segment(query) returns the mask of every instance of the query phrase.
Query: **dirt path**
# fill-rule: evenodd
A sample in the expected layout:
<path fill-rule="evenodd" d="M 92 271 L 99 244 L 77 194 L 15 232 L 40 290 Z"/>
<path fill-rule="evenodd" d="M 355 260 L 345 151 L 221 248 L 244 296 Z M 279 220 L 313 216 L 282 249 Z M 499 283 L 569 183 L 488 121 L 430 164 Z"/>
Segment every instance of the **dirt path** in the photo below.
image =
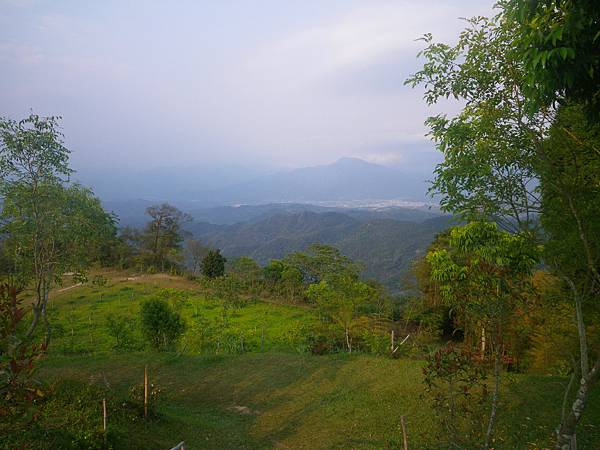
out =
<path fill-rule="evenodd" d="M 66 291 L 83 285 L 82 284 L 81 282 L 74 285 L 59 289 L 58 291 L 57 289 L 57 293 L 61 293 Z"/>

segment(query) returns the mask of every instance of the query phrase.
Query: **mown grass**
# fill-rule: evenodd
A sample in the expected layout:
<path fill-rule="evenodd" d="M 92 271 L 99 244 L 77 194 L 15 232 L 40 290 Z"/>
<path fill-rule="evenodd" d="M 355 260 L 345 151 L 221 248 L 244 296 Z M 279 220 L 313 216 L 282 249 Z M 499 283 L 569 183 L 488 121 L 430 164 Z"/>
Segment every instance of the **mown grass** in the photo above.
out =
<path fill-rule="evenodd" d="M 272 352 L 221 356 L 178 356 L 147 353 L 49 358 L 40 375 L 50 383 L 67 379 L 86 383 L 109 384 L 111 390 L 123 395 L 131 385 L 142 382 L 144 364 L 149 366 L 150 381 L 161 387 L 162 395 L 158 408 L 162 419 L 144 426 L 143 422 L 110 424 L 129 436 L 128 448 L 167 448 L 184 439 L 191 448 L 223 449 L 238 448 L 397 448 L 402 439 L 398 420 L 403 414 L 407 419 L 411 448 L 437 448 L 438 424 L 423 391 L 420 361 L 396 360 L 366 355 L 340 355 L 316 356 Z M 549 447 L 552 441 L 552 429 L 557 425 L 563 379 L 518 374 L 507 376 L 498 422 L 496 448 L 528 449 Z M 600 397 L 596 391 L 578 436 L 579 446 L 584 449 L 600 448 Z M 97 400 L 98 426 L 100 426 L 100 399 Z M 240 413 L 235 407 L 247 407 Z"/>
<path fill-rule="evenodd" d="M 267 344 L 262 350 L 255 344 L 247 354 L 200 352 L 194 346 L 195 327 L 190 327 L 182 344 L 188 344 L 184 353 L 156 353 L 148 350 L 123 353 L 112 351 L 113 340 L 106 333 L 105 321 L 109 313 L 130 316 L 132 329 L 139 334 L 135 321 L 140 303 L 166 286 L 188 290 L 188 299 L 178 306 L 189 325 L 199 316 L 208 322 L 218 323 L 221 313 L 218 301 L 201 297 L 190 283 L 126 281 L 113 277 L 105 287 L 83 286 L 55 294 L 52 301 L 52 320 L 62 325 L 62 332 L 55 339 L 38 375 L 49 387 L 75 383 L 66 388 L 74 392 L 92 384 L 105 393 L 90 394 L 82 404 L 49 407 L 38 427 L 47 428 L 42 440 L 35 431 L 11 438 L 11 442 L 25 448 L 84 448 L 81 440 L 69 447 L 68 436 L 59 442 L 53 438 L 65 421 L 82 421 L 82 425 L 101 430 L 101 395 L 108 395 L 109 433 L 115 437 L 115 448 L 147 449 L 169 448 L 184 439 L 190 449 L 252 449 L 256 448 L 331 449 L 401 448 L 400 416 L 406 416 L 410 449 L 440 449 L 438 421 L 423 390 L 421 361 L 360 354 L 315 356 L 299 352 L 290 336 L 304 324 L 314 320 L 313 312 L 306 308 L 261 302 L 251 303 L 230 317 L 232 327 L 244 333 L 248 342 L 256 343 L 257 331 L 264 326 Z M 529 449 L 551 447 L 553 431 L 559 420 L 565 379 L 524 374 L 505 374 L 495 442 L 495 449 Z M 145 364 L 149 369 L 150 381 L 163 390 L 157 408 L 159 418 L 150 421 L 130 420 L 122 415 L 120 403 L 132 385 L 142 383 Z M 578 435 L 579 449 L 600 449 L 600 393 L 597 389 L 592 396 Z"/>

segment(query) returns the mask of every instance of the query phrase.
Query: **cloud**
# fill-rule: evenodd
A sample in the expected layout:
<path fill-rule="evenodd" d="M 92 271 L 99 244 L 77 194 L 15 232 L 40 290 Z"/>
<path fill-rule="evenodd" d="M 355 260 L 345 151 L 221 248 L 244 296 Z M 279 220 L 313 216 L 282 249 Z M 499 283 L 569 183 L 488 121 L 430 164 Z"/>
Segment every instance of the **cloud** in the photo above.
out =
<path fill-rule="evenodd" d="M 267 44 L 248 57 L 248 69 L 262 75 L 267 82 L 277 81 L 284 84 L 288 80 L 311 81 L 335 72 L 359 70 L 399 54 L 409 54 L 414 60 L 415 52 L 420 46 L 415 40 L 434 27 L 439 27 L 439 23 L 452 17 L 454 10 L 447 3 L 426 1 L 417 3 L 413 1 L 374 1 L 367 3 L 363 3 L 343 15 L 285 36 L 277 42 Z"/>
<path fill-rule="evenodd" d="M 21 44 L 10 42 L 6 42 L 4 43 L 0 43 L 0 61 L 3 61 L 8 64 L 28 66 L 32 66 L 39 65 L 45 62 L 46 59 L 44 54 L 40 48 L 25 44 Z"/>
<path fill-rule="evenodd" d="M 419 166 L 419 160 L 431 170 L 431 146 L 424 137 L 423 120 L 431 113 L 423 103 L 420 92 L 402 85 L 405 77 L 419 66 L 415 55 L 422 46 L 414 39 L 431 30 L 442 40 L 453 40 L 462 26 L 457 17 L 484 13 L 486 2 L 439 0 L 306 1 L 290 6 L 274 0 L 251 2 L 183 2 L 176 7 L 166 2 L 123 2 L 107 0 L 83 7 L 81 3 L 45 2 L 32 6 L 5 7 L 8 13 L 0 18 L 0 60 L 6 68 L 0 75 L 0 93 L 7 113 L 35 110 L 64 116 L 68 140 L 80 165 L 110 164 L 117 159 L 121 164 L 153 166 L 198 164 L 229 161 L 294 166 L 326 163 L 344 156 L 361 156 L 389 164 Z"/>

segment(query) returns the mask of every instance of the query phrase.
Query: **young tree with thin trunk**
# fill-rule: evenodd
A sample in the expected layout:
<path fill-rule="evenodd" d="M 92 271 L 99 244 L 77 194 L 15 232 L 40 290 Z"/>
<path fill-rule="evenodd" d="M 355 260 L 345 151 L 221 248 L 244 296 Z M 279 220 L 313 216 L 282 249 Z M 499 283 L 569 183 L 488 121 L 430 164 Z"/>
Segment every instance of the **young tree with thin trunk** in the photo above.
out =
<path fill-rule="evenodd" d="M 543 152 L 537 167 L 540 177 L 543 213 L 541 217 L 546 234 L 545 257 L 557 277 L 563 281 L 565 295 L 572 297 L 579 339 L 580 385 L 568 414 L 564 414 L 557 432 L 557 449 L 570 449 L 575 447 L 576 427 L 585 409 L 590 390 L 598 383 L 600 376 L 600 358 L 591 362 L 589 357 L 600 349 L 589 349 L 587 326 L 600 311 L 600 125 L 589 120 L 583 106 L 575 104 L 561 107 L 543 148 Z"/>
<path fill-rule="evenodd" d="M 340 327 L 343 331 L 345 343 L 348 353 L 352 353 L 352 333 L 359 317 L 361 307 L 365 305 L 374 294 L 374 290 L 367 284 L 359 280 L 351 274 L 333 274 L 320 281 L 319 283 L 311 284 L 308 288 L 306 292 L 307 297 L 316 303 L 322 317 L 328 318 Z"/>
<path fill-rule="evenodd" d="M 45 325 L 45 344 L 49 344 L 51 329 L 47 315 L 48 296 L 52 287 L 60 281 L 65 272 L 82 272 L 98 257 L 101 244 L 115 234 L 114 219 L 104 211 L 99 201 L 89 190 L 77 185 L 68 185 L 67 180 L 71 171 L 68 166 L 69 151 L 63 146 L 57 118 L 52 117 L 46 118 L 33 115 L 19 122 L 6 119 L 0 120 L 0 194 L 3 203 L 0 215 L 3 250 L 11 262 L 11 276 L 17 278 L 22 287 L 33 285 L 34 299 L 32 306 L 32 320 L 25 337 L 31 337 L 40 321 Z"/>
<path fill-rule="evenodd" d="M 202 262 L 210 250 L 210 247 L 203 245 L 199 240 L 193 239 L 188 239 L 185 243 L 185 253 L 187 265 L 192 274 L 197 275 L 201 270 L 202 266 Z"/>
<path fill-rule="evenodd" d="M 491 409 L 483 449 L 489 449 L 498 409 L 502 360 L 505 348 L 505 329 L 507 321 L 515 310 L 520 296 L 528 285 L 534 266 L 539 261 L 538 249 L 527 236 L 500 231 L 495 223 L 474 222 L 451 230 L 447 248 L 432 251 L 427 256 L 427 260 L 431 267 L 431 278 L 438 285 L 442 299 L 451 307 L 461 310 L 471 323 L 479 323 L 490 345 L 482 350 L 482 357 L 487 359 L 488 347 L 493 362 L 494 384 Z"/>

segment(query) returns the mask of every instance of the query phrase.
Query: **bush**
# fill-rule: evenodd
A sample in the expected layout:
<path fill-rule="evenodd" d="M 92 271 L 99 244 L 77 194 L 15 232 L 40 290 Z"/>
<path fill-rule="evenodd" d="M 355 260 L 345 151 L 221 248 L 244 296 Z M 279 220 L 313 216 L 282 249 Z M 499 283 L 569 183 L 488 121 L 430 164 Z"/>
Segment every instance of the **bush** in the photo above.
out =
<path fill-rule="evenodd" d="M 129 405 L 124 401 L 125 406 L 130 406 L 130 409 L 135 411 L 139 417 L 144 417 L 144 384 L 141 383 L 131 386 L 128 393 L 129 395 L 128 402 L 129 400 Z M 158 418 L 157 405 L 162 390 L 156 385 L 152 383 L 148 383 L 148 416 L 151 418 Z"/>
<path fill-rule="evenodd" d="M 46 348 L 45 344 L 25 344 L 17 332 L 25 313 L 25 308 L 21 306 L 21 301 L 16 288 L 7 284 L 0 284 L 0 423 L 0 434 L 4 425 L 13 421 L 18 422 L 30 420 L 35 411 L 34 402 L 43 394 L 33 376 L 39 360 L 44 356 Z"/>
<path fill-rule="evenodd" d="M 321 355 L 329 353 L 333 353 L 341 350 L 345 350 L 345 343 L 336 326 L 329 323 L 319 323 L 306 329 L 306 345 L 310 352 L 314 354 Z"/>
<path fill-rule="evenodd" d="M 485 383 L 486 373 L 484 367 L 477 362 L 471 352 L 460 348 L 451 342 L 430 356 L 423 370 L 425 387 L 425 392 L 431 399 L 433 408 L 441 423 L 444 431 L 440 437 L 449 447 L 464 448 L 474 448 L 483 436 L 484 428 L 481 418 L 484 417 L 483 408 L 487 395 L 487 391 Z"/>
<path fill-rule="evenodd" d="M 204 276 L 211 279 L 223 276 L 225 272 L 225 268 L 226 258 L 220 254 L 220 250 L 211 250 L 205 257 L 202 262 L 202 272 Z"/>
<path fill-rule="evenodd" d="M 70 449 L 84 449 L 115 448 L 111 445 L 113 436 L 109 432 L 106 448 L 104 444 L 104 436 L 101 426 L 101 400 L 105 397 L 109 398 L 108 392 L 95 386 L 82 384 L 68 381 L 64 381 L 54 386 L 45 386 L 45 396 L 36 401 L 38 412 L 34 421 L 20 427 L 2 421 L 0 425 L 0 448 Z M 10 425 L 10 429 L 2 430 L 4 425 Z"/>
<path fill-rule="evenodd" d="M 107 282 L 108 282 L 107 278 L 101 275 L 97 275 L 92 278 L 91 283 L 95 286 L 101 287 L 106 286 Z"/>
<path fill-rule="evenodd" d="M 185 330 L 185 323 L 179 314 L 166 302 L 157 298 L 146 300 L 143 304 L 140 311 L 142 332 L 148 343 L 154 348 L 158 350 L 167 350 L 173 348 L 180 338 Z"/>
<path fill-rule="evenodd" d="M 123 392 L 111 390 L 103 384 L 89 384 L 72 380 L 63 380 L 51 385 L 43 385 L 44 396 L 36 399 L 37 414 L 33 420 L 21 424 L 7 421 L 4 417 L 0 421 L 0 449 L 35 449 L 43 450 L 66 449 L 103 449 L 148 448 L 148 443 L 143 432 L 144 424 L 143 384 L 132 386 L 127 395 Z M 149 384 L 148 419 L 155 423 L 162 418 L 157 410 L 157 399 L 161 390 L 155 385 Z M 108 415 L 108 423 L 106 436 L 102 429 L 102 399 L 106 399 L 106 404 Z"/>
<path fill-rule="evenodd" d="M 133 334 L 132 325 L 132 321 L 130 318 L 122 316 L 116 316 L 111 314 L 108 315 L 106 324 L 108 333 L 114 340 L 113 349 L 119 352 L 134 350 L 137 348 L 137 344 Z"/>
<path fill-rule="evenodd" d="M 363 331 L 360 337 L 362 350 L 372 354 L 385 355 L 389 355 L 391 351 L 390 348 L 390 336 L 387 334 L 377 330 L 369 329 Z M 397 354 L 401 351 L 399 347 L 396 353 Z M 400 344 L 396 341 L 396 345 Z"/>

